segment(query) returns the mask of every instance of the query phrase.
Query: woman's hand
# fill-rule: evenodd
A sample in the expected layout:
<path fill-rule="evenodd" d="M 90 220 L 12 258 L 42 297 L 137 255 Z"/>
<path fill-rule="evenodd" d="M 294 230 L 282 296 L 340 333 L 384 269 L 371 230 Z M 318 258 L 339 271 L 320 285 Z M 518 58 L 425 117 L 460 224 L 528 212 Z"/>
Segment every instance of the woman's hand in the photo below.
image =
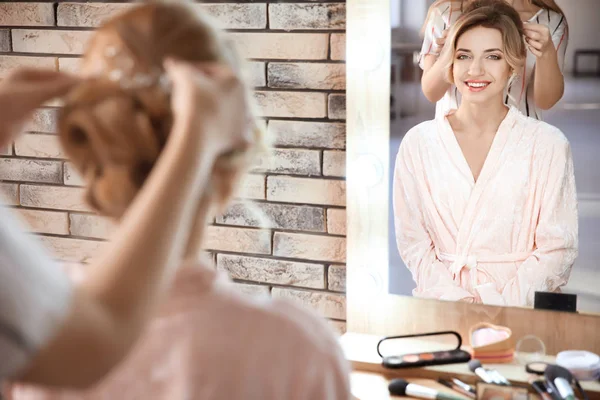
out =
<path fill-rule="evenodd" d="M 544 25 L 533 23 L 525 23 L 525 30 L 526 42 L 529 49 L 537 58 L 541 58 L 550 52 L 556 52 L 549 29 L 546 25 Z"/>
<path fill-rule="evenodd" d="M 0 147 L 7 145 L 15 135 L 19 133 L 28 118 L 37 107 L 54 98 L 65 94 L 80 81 L 76 76 L 60 72 L 30 68 L 19 68 L 8 74 L 0 83 Z"/>
<path fill-rule="evenodd" d="M 239 78 L 228 67 L 214 63 L 207 63 L 193 64 L 169 59 L 165 64 L 166 69 L 173 85 L 172 98 L 171 102 L 175 120 L 174 125 L 188 127 L 182 131 L 203 132 L 200 142 L 203 151 L 212 150 L 214 157 L 249 145 L 252 139 L 250 135 L 250 111 L 245 87 Z"/>

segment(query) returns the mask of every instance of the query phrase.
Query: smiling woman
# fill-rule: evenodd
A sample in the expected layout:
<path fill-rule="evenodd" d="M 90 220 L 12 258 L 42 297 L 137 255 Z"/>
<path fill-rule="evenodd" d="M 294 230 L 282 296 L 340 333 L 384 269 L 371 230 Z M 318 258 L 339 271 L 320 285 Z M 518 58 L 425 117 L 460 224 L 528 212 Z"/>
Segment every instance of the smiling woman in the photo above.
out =
<path fill-rule="evenodd" d="M 513 86 L 508 88 L 504 103 L 518 108 L 523 114 L 538 119 L 542 119 L 542 111 L 551 109 L 563 96 L 564 86 L 563 70 L 565 55 L 569 37 L 567 21 L 560 7 L 552 0 L 505 0 L 500 2 L 511 5 L 519 15 L 519 22 L 523 21 L 524 29 L 520 27 L 522 33 L 518 38 L 527 48 L 526 57 Z M 446 46 L 449 29 L 453 27 L 463 14 L 479 7 L 485 7 L 489 0 L 437 0 L 430 8 L 423 28 L 424 40 L 420 55 L 420 65 L 424 71 L 422 82 L 423 92 L 430 101 L 437 103 L 437 112 L 443 114 L 460 103 L 460 97 L 456 87 L 450 84 L 444 77 L 443 70 L 448 60 L 444 55 L 450 46 Z M 504 34 L 505 39 L 513 36 Z"/>
<path fill-rule="evenodd" d="M 496 305 L 532 306 L 535 291 L 555 292 L 568 283 L 571 269 L 578 252 L 578 228 L 575 183 L 570 146 L 562 132 L 553 126 L 525 116 L 515 108 L 504 105 L 504 93 L 514 74 L 525 61 L 525 45 L 522 40 L 523 25 L 517 12 L 504 2 L 488 2 L 483 6 L 466 10 L 450 32 L 448 46 L 448 78 L 462 95 L 461 107 L 433 120 L 424 122 L 411 129 L 404 137 L 397 156 L 394 174 L 394 215 L 397 243 L 400 255 L 416 282 L 415 296 Z"/>

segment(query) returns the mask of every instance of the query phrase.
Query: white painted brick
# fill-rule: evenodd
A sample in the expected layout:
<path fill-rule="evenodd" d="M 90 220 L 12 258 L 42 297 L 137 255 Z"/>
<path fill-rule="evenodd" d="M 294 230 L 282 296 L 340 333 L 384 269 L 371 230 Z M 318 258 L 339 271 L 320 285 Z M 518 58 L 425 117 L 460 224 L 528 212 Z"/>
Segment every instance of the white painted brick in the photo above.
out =
<path fill-rule="evenodd" d="M 107 20 L 131 8 L 132 4 L 100 3 L 59 3 L 57 10 L 57 25 L 61 27 L 97 27 Z"/>
<path fill-rule="evenodd" d="M 346 265 L 331 265 L 328 270 L 328 289 L 333 291 L 344 292 L 346 291 Z"/>
<path fill-rule="evenodd" d="M 20 185 L 20 201 L 22 205 L 29 207 L 64 210 L 81 211 L 88 212 L 92 210 L 84 203 L 83 196 L 84 190 L 77 188 L 50 186 Z"/>
<path fill-rule="evenodd" d="M 345 10 L 345 3 L 338 3 L 281 3 L 269 5 L 269 25 L 271 29 L 283 29 L 287 30 L 302 29 L 345 29 L 345 23 L 346 19 Z"/>
<path fill-rule="evenodd" d="M 321 264 L 294 262 L 279 260 L 251 257 L 232 255 L 219 254 L 217 257 L 217 265 L 219 269 L 227 272 L 232 278 L 247 281 L 262 282 L 272 284 L 303 287 L 321 289 L 325 288 L 324 270 L 325 266 Z"/>
<path fill-rule="evenodd" d="M 10 144 L 4 147 L 0 147 L 0 156 L 3 156 L 12 155 L 12 144 Z"/>
<path fill-rule="evenodd" d="M 342 235 L 346 235 L 346 209 L 327 209 L 327 232 L 331 234 Z"/>
<path fill-rule="evenodd" d="M 68 216 L 66 212 L 57 212 L 33 210 L 19 209 L 18 213 L 28 225 L 29 231 L 37 233 L 42 233 L 62 235 L 69 235 L 68 222 Z"/>
<path fill-rule="evenodd" d="M 346 77 L 345 65 L 341 64 L 311 63 L 269 63 L 268 70 L 268 86 L 274 88 L 301 89 L 332 90 L 344 90 L 346 85 L 345 75 Z"/>
<path fill-rule="evenodd" d="M 235 282 L 234 285 L 236 289 L 243 293 L 247 295 L 254 296 L 270 296 L 270 291 L 268 286 L 242 283 Z"/>
<path fill-rule="evenodd" d="M 44 183 L 62 183 L 62 166 L 60 162 L 54 161 L 49 161 L 9 158 L 0 158 L 0 180 L 20 181 Z"/>
<path fill-rule="evenodd" d="M 58 109 L 54 108 L 40 108 L 33 113 L 32 117 L 26 126 L 26 131 L 36 132 L 43 133 L 56 133 L 57 127 Z"/>
<path fill-rule="evenodd" d="M 63 261 L 81 263 L 88 263 L 98 258 L 101 254 L 102 249 L 106 246 L 107 242 L 105 242 L 67 238 L 49 237 L 42 237 L 40 238 L 43 243 L 54 255 L 58 260 Z"/>
<path fill-rule="evenodd" d="M 322 93 L 299 92 L 256 91 L 255 98 L 259 107 L 259 112 L 261 116 L 266 117 L 314 118 L 322 118 L 326 116 L 326 94 Z"/>
<path fill-rule="evenodd" d="M 274 236 L 273 245 L 273 255 L 277 256 L 308 260 L 331 262 L 346 262 L 346 238 L 318 235 L 314 235 L 276 232 Z"/>
<path fill-rule="evenodd" d="M 56 70 L 57 66 L 57 60 L 53 57 L 37 57 L 23 56 L 1 55 L 0 58 L 0 79 L 4 78 L 14 69 L 20 67 L 32 67 Z"/>
<path fill-rule="evenodd" d="M 328 53 L 329 38 L 327 34 L 297 33 L 263 33 L 246 32 L 242 33 L 229 33 L 236 44 L 242 57 L 252 59 L 271 59 L 286 60 L 290 59 L 299 60 L 322 60 L 327 59 Z"/>
<path fill-rule="evenodd" d="M 14 29 L 12 32 L 13 51 L 20 52 L 59 54 L 82 54 L 92 34 L 90 31 L 49 30 L 18 29 Z"/>
<path fill-rule="evenodd" d="M 346 60 L 346 35 L 344 34 L 332 33 L 330 41 L 331 51 L 330 55 L 332 60 Z"/>
<path fill-rule="evenodd" d="M 317 311 L 326 318 L 346 319 L 346 303 L 345 296 L 338 294 L 319 292 L 313 291 L 278 288 L 273 288 L 272 295 L 275 298 L 286 298 L 292 300 Z"/>
<path fill-rule="evenodd" d="M 269 133 L 274 138 L 276 146 L 307 147 L 339 149 L 344 149 L 346 140 L 345 124 L 341 123 L 306 122 L 298 121 L 284 121 L 270 120 L 268 126 Z"/>
<path fill-rule="evenodd" d="M 346 177 L 346 153 L 343 151 L 324 151 L 323 156 L 323 176 L 342 177 Z"/>
<path fill-rule="evenodd" d="M 81 62 L 81 58 L 77 57 L 78 58 L 72 57 L 74 58 L 59 58 L 58 61 L 59 70 L 65 72 L 75 73 L 79 70 Z"/>
<path fill-rule="evenodd" d="M 346 96 L 342 94 L 330 94 L 328 100 L 328 117 L 331 119 L 346 119 Z"/>
<path fill-rule="evenodd" d="M 243 177 L 239 194 L 239 197 L 247 199 L 256 199 L 261 200 L 265 199 L 266 195 L 266 179 L 264 175 L 252 174 L 247 174 Z"/>
<path fill-rule="evenodd" d="M 72 163 L 68 162 L 64 164 L 64 181 L 65 185 L 70 186 L 84 186 L 84 182 L 82 178 L 76 170 Z"/>
<path fill-rule="evenodd" d="M 7 205 L 19 205 L 18 184 L 14 184 L 4 183 L 0 182 L 0 203 Z"/>
<path fill-rule="evenodd" d="M 49 158 L 64 158 L 65 156 L 57 135 L 34 134 L 24 134 L 17 138 L 15 142 L 15 147 L 16 155 L 28 157 Z"/>
<path fill-rule="evenodd" d="M 248 62 L 246 65 L 246 78 L 251 86 L 256 87 L 266 87 L 266 63 L 262 62 Z"/>
<path fill-rule="evenodd" d="M 320 159 L 320 152 L 315 150 L 287 149 L 274 149 L 271 156 L 263 158 L 254 170 L 258 172 L 267 172 L 284 174 L 305 175 L 312 176 L 321 174 Z"/>
<path fill-rule="evenodd" d="M 271 233 L 265 230 L 214 226 L 208 226 L 206 233 L 206 239 L 203 248 L 208 250 L 223 251 L 228 251 L 244 253 L 267 254 L 271 254 Z"/>
<path fill-rule="evenodd" d="M 70 235 L 77 236 L 101 239 L 109 239 L 110 235 L 115 231 L 117 227 L 115 223 L 106 218 L 97 215 L 79 214 L 72 213 L 69 217 L 70 219 Z"/>
<path fill-rule="evenodd" d="M 34 3 L 14 2 L 11 1 L 0 3 L 0 26 L 54 26 L 54 12 L 52 3 L 46 3 L 42 2 Z"/>
<path fill-rule="evenodd" d="M 267 200 L 283 202 L 344 206 L 346 201 L 345 182 L 337 180 L 314 179 L 279 176 L 271 176 L 267 178 Z"/>
<path fill-rule="evenodd" d="M 8 52 L 11 50 L 10 39 L 10 30 L 6 29 L 0 29 L 0 51 L 4 52 Z"/>
<path fill-rule="evenodd" d="M 273 203 L 234 203 L 229 208 L 224 215 L 217 218 L 218 224 L 258 227 L 276 229 L 282 229 L 306 231 L 321 232 L 325 232 L 325 214 L 323 209 L 319 207 L 290 205 Z"/>
<path fill-rule="evenodd" d="M 267 26 L 267 8 L 266 4 L 225 3 L 223 4 L 204 4 L 198 5 L 201 9 L 218 20 L 222 29 L 265 29 Z"/>
<path fill-rule="evenodd" d="M 226 29 L 262 29 L 266 28 L 266 4 L 196 4 L 198 11 L 207 13 L 217 20 L 221 28 Z M 108 19 L 130 8 L 131 4 L 99 3 L 68 3 L 60 4 L 58 8 L 58 26 L 75 27 L 97 27 Z"/>

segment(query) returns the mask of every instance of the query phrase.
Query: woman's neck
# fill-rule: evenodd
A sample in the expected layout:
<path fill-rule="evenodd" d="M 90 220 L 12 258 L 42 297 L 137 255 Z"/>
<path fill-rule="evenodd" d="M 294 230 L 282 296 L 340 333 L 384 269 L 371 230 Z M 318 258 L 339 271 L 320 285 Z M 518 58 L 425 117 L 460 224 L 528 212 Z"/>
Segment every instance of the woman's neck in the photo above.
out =
<path fill-rule="evenodd" d="M 197 206 L 197 217 L 192 227 L 184 254 L 183 259 L 187 261 L 198 260 L 200 259 L 202 254 L 206 228 L 211 219 L 213 214 L 212 212 L 213 208 L 209 196 L 204 196 Z"/>
<path fill-rule="evenodd" d="M 510 109 L 500 101 L 489 102 L 485 104 L 473 103 L 462 101 L 460 106 L 456 112 L 451 117 L 454 131 L 459 131 L 470 136 L 478 136 L 496 132 L 499 126 L 506 116 Z"/>

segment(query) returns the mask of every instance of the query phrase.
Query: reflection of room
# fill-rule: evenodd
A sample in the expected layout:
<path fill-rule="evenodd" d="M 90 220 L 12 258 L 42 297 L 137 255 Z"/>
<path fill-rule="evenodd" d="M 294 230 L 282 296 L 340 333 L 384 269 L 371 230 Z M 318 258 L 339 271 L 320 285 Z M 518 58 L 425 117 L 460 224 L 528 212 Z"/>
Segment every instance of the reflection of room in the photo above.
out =
<path fill-rule="evenodd" d="M 570 141 L 574 159 L 579 205 L 579 256 L 574 266 L 569 284 L 562 291 L 578 295 L 578 310 L 600 313 L 600 296 L 595 286 L 600 282 L 600 271 L 597 267 L 597 261 L 600 257 L 600 247 L 596 244 L 600 239 L 600 161 L 597 156 L 600 151 L 600 137 L 597 131 L 600 124 L 600 77 L 598 73 L 600 63 L 597 22 L 600 18 L 600 9 L 596 0 L 581 0 L 576 3 L 564 0 L 558 2 L 570 23 L 570 35 L 565 64 L 565 93 L 560 102 L 544 114 L 545 121 L 560 128 Z M 391 91 L 392 99 L 390 133 L 390 170 L 393 171 L 396 153 L 403 135 L 412 127 L 422 121 L 432 119 L 434 115 L 434 107 L 423 95 L 420 88 L 420 70 L 416 63 L 416 55 L 420 49 L 421 39 L 418 33 L 432 0 L 392 0 L 392 68 Z M 397 294 L 410 294 L 414 286 L 411 276 L 399 256 L 394 237 L 391 196 L 392 191 L 390 186 L 390 237 L 389 241 L 390 255 L 390 292 Z"/>

